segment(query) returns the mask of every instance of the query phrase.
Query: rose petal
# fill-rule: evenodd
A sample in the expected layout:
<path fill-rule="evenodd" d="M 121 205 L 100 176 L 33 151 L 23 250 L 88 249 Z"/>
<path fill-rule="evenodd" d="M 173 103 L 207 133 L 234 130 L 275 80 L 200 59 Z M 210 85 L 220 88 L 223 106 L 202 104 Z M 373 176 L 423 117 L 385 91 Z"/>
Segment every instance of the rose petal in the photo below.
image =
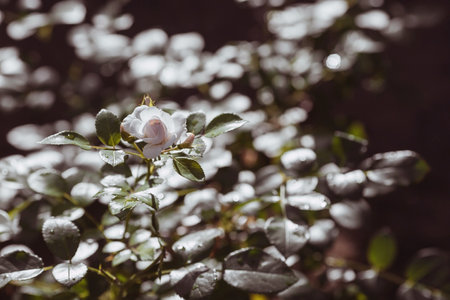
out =
<path fill-rule="evenodd" d="M 156 116 L 160 119 L 165 123 L 166 123 L 166 121 L 164 117 L 164 114 L 168 115 L 168 114 L 155 107 L 151 107 L 143 105 L 138 107 L 135 110 L 137 114 L 137 117 L 146 123 L 150 120 Z"/>
<path fill-rule="evenodd" d="M 123 129 L 129 134 L 138 138 L 143 138 L 142 129 L 143 122 L 132 115 L 129 115 L 123 120 L 122 125 Z"/>
<path fill-rule="evenodd" d="M 150 159 L 155 158 L 159 155 L 160 155 L 161 151 L 164 149 L 162 145 L 154 145 L 148 144 L 143 148 L 143 152 L 145 156 L 145 157 L 150 158 Z"/>
<path fill-rule="evenodd" d="M 179 112 L 175 112 L 171 117 L 172 117 L 173 122 L 175 129 L 174 127 L 174 132 L 176 135 L 176 140 L 173 142 L 177 142 L 178 140 L 186 130 L 186 117 L 183 113 Z"/>
<path fill-rule="evenodd" d="M 143 132 L 144 132 L 145 142 L 149 143 L 150 144 L 160 144 L 164 143 L 167 139 L 168 132 L 166 126 L 159 118 L 155 117 L 154 117 L 145 124 Z"/>

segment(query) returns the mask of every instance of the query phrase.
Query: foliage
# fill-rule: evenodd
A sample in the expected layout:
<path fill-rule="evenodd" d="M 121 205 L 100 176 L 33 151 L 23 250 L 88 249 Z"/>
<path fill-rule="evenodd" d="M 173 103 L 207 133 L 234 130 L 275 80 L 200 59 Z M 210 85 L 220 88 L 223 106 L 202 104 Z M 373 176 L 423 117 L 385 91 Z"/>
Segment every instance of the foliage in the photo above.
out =
<path fill-rule="evenodd" d="M 214 298 L 226 285 L 251 293 L 274 295 L 284 298 L 307 297 L 313 300 L 325 292 L 317 287 L 317 279 L 312 274 L 322 265 L 332 270 L 365 274 L 372 268 L 374 276 L 362 280 L 357 293 L 366 293 L 364 282 L 384 279 L 395 257 L 396 245 L 394 236 L 382 231 L 371 240 L 367 254 L 369 266 L 359 269 L 338 258 L 323 256 L 317 259 L 310 255 L 311 251 L 324 253 L 336 236 L 336 223 L 345 228 L 357 228 L 363 225 L 362 216 L 367 212 L 367 205 L 359 199 L 377 196 L 422 178 L 427 171 L 421 158 L 412 151 L 386 152 L 363 159 L 366 142 L 348 134 L 337 133 L 330 137 L 325 149 L 304 147 L 300 144 L 292 144 L 273 157 L 273 164 L 260 168 L 256 173 L 243 169 L 235 169 L 237 179 L 216 181 L 223 171 L 216 162 L 224 156 L 222 147 L 233 148 L 248 129 L 245 121 L 235 114 L 220 114 L 208 122 L 205 113 L 178 111 L 185 116 L 184 132 L 154 158 L 145 156 L 143 149 L 171 135 L 170 128 L 161 125 L 160 113 L 151 100 L 150 105 L 142 104 L 137 111 L 156 114 L 140 125 L 141 130 L 126 132 L 118 117 L 103 108 L 97 116 L 95 124 L 97 135 L 103 145 L 92 144 L 79 133 L 64 131 L 43 139 L 40 144 L 78 146 L 80 153 L 95 150 L 104 164 L 101 169 L 72 167 L 59 169 L 40 168 L 27 174 L 10 177 L 9 181 L 22 182 L 21 190 L 25 197 L 17 208 L 6 213 L 3 222 L 10 239 L 17 235 L 10 224 L 25 214 L 42 211 L 37 216 L 45 243 L 54 256 L 53 263 L 42 264 L 42 259 L 21 245 L 9 246 L 2 250 L 2 285 L 36 278 L 28 284 L 37 290 L 49 279 L 40 273 L 50 270 L 55 281 L 68 288 L 64 293 L 83 298 L 98 293 L 90 288 L 103 281 L 102 297 L 125 299 L 148 296 L 165 299 L 173 292 L 186 299 Z M 401 287 L 400 294 L 414 293 L 413 286 L 429 288 L 420 281 L 430 272 L 427 262 L 435 259 L 413 261 L 407 273 L 408 280 Z M 323 162 L 319 154 L 327 148 L 342 165 Z M 236 138 L 226 133 L 239 128 Z M 431 282 L 430 287 L 440 287 L 440 283 Z M 226 143 L 212 141 L 223 137 Z M 209 155 L 217 150 L 220 156 Z M 145 136 L 132 136 L 143 132 Z"/>
<path fill-rule="evenodd" d="M 80 1 L 58 1 L 49 12 L 40 14 L 41 23 L 31 23 L 32 14 L 21 17 L 9 13 L 7 19 L 10 37 L 19 40 L 32 36 L 44 40 L 50 29 L 62 24 L 71 29 L 68 40 L 79 61 L 71 66 L 71 74 L 59 89 L 55 83 L 56 71 L 51 69 L 27 71 L 26 67 L 5 76 L 0 87 L 3 96 L 21 93 L 18 100 L 33 108 L 33 101 L 26 101 L 42 89 L 52 88 L 47 95 L 66 95 L 71 89 L 80 93 L 62 97 L 74 111 L 99 95 L 103 100 L 121 98 L 120 104 L 105 103 L 96 115 L 91 112 L 68 123 L 13 129 L 8 136 L 9 142 L 22 150 L 40 150 L 26 155 L 14 155 L 1 159 L 1 188 L 9 193 L 2 200 L 0 214 L 0 286 L 7 295 L 43 299 L 224 299 L 386 299 L 382 292 L 396 286 L 398 299 L 447 299 L 450 295 L 448 254 L 435 249 L 424 249 L 407 266 L 403 277 L 393 272 L 398 245 L 393 234 L 386 229 L 376 233 L 367 245 L 367 263 L 331 256 L 329 251 L 341 230 L 363 229 L 370 213 L 370 202 L 399 188 L 420 182 L 429 170 L 427 163 L 415 152 L 407 150 L 367 155 L 368 144 L 363 129 L 352 127 L 348 120 L 338 126 L 336 120 L 321 118 L 312 126 L 303 123 L 314 105 L 321 106 L 319 101 L 313 103 L 310 98 L 323 83 L 355 80 L 360 72 L 368 76 L 374 92 L 382 83 L 377 81 L 376 70 L 361 66 L 373 65 L 367 55 L 383 50 L 382 41 L 365 34 L 367 18 L 352 1 L 333 0 L 307 4 L 285 4 L 267 14 L 267 29 L 274 35 L 273 40 L 257 43 L 240 42 L 222 47 L 214 53 L 203 52 L 203 39 L 196 33 L 169 36 L 160 29 L 142 31 L 131 39 L 115 31 L 125 30 L 112 21 L 120 10 L 120 1 L 112 1 L 98 12 L 96 20 L 109 19 L 105 28 L 82 22 L 87 9 Z M 153 101 L 147 94 L 136 108 L 134 95 L 149 91 L 164 98 L 184 90 L 194 93 L 183 105 L 168 101 Z M 89 63 L 99 67 L 114 84 L 111 89 L 103 89 L 98 80 L 90 80 L 87 67 L 79 71 L 77 63 Z M 40 143 L 22 139 L 23 129 L 39 137 Z M 141 112 L 155 111 L 159 112 L 142 123 Z M 28 29 L 21 35 L 13 30 L 19 23 Z M 386 28 L 378 33 L 386 38 L 393 36 Z M 284 22 L 286 15 L 297 16 L 291 24 Z M 13 58 L 25 65 L 14 51 Z"/>

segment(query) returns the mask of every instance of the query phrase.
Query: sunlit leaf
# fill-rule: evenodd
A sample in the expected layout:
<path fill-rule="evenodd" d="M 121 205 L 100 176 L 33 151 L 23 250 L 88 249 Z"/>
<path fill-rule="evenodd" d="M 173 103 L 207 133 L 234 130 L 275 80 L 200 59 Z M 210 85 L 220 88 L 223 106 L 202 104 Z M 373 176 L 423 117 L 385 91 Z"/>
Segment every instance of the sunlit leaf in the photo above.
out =
<path fill-rule="evenodd" d="M 72 262 L 77 262 L 82 261 L 90 257 L 91 256 L 98 250 L 99 246 L 98 242 L 97 242 L 93 239 L 88 239 L 84 241 L 81 241 L 76 252 L 72 258 Z"/>
<path fill-rule="evenodd" d="M 22 250 L 17 250 L 8 253 L 4 255 L 0 256 L 0 286 L 6 285 L 9 281 L 14 280 L 26 280 L 31 279 L 37 276 L 43 272 L 44 265 L 42 259 L 36 255 L 30 253 Z"/>
<path fill-rule="evenodd" d="M 215 137 L 226 132 L 228 132 L 238 128 L 245 124 L 247 121 L 241 119 L 238 115 L 230 113 L 224 113 L 214 118 L 207 126 L 205 130 L 205 136 L 210 138 Z"/>
<path fill-rule="evenodd" d="M 194 232 L 182 237 L 178 241 L 173 244 L 173 248 L 174 252 L 180 255 L 184 260 L 188 261 L 194 261 L 202 258 L 211 248 L 214 244 L 215 239 L 219 237 L 223 236 L 224 232 L 222 228 L 212 228 Z"/>
<path fill-rule="evenodd" d="M 371 240 L 369 246 L 367 253 L 367 258 L 371 265 L 377 270 L 384 270 L 388 268 L 393 262 L 395 258 L 397 250 L 396 242 L 393 236 L 389 232 L 383 231 L 374 236 Z"/>
<path fill-rule="evenodd" d="M 386 186 L 405 186 L 415 182 L 418 182 L 423 179 L 430 169 L 427 163 L 415 152 L 407 150 L 395 151 L 375 154 L 361 163 L 361 167 L 367 171 L 367 178 L 372 182 Z"/>
<path fill-rule="evenodd" d="M 205 176 L 204 172 L 199 163 L 192 159 L 181 157 L 174 157 L 173 160 L 173 166 L 176 172 L 182 176 L 190 180 L 199 182 L 204 180 Z"/>
<path fill-rule="evenodd" d="M 132 234 L 129 241 L 130 246 L 134 246 L 144 242 L 151 238 L 151 232 L 145 229 L 141 228 L 139 229 L 138 229 L 134 232 Z"/>
<path fill-rule="evenodd" d="M 78 203 L 76 204 L 83 206 L 87 206 L 93 202 L 96 198 L 95 195 L 100 191 L 100 187 L 97 185 L 92 183 L 84 182 L 80 182 L 73 186 L 73 187 L 70 194 L 71 194 L 72 199 Z"/>
<path fill-rule="evenodd" d="M 157 197 L 154 196 L 151 192 L 152 189 L 145 189 L 147 190 L 140 191 L 130 194 L 129 198 L 140 201 L 142 203 L 146 204 L 149 209 L 153 211 L 158 209 L 159 205 L 159 201 Z"/>
<path fill-rule="evenodd" d="M 56 281 L 68 287 L 70 287 L 82 280 L 86 274 L 88 269 L 86 265 L 82 263 L 78 263 L 74 264 L 70 263 L 64 263 L 57 264 L 52 270 L 52 274 Z"/>
<path fill-rule="evenodd" d="M 125 176 L 118 174 L 116 175 L 110 175 L 106 176 L 102 179 L 100 183 L 104 186 L 107 187 L 127 187 L 128 185 Z"/>
<path fill-rule="evenodd" d="M 292 195 L 287 197 L 287 204 L 298 209 L 303 210 L 307 210 L 314 211 L 323 210 L 328 208 L 330 204 L 330 200 L 325 195 L 315 192 L 310 193 L 302 195 Z"/>
<path fill-rule="evenodd" d="M 230 285 L 248 292 L 261 293 L 275 293 L 283 290 L 295 283 L 298 279 L 290 268 L 282 261 L 264 252 L 263 250 L 255 248 L 245 248 L 233 252 L 226 257 L 224 263 L 224 280 Z"/>
<path fill-rule="evenodd" d="M 78 246 L 80 242 L 80 234 L 78 228 L 70 221 L 65 219 L 59 218 L 52 218 L 45 221 L 42 228 L 42 232 L 44 240 L 51 251 L 54 255 L 64 260 L 69 260 L 73 257 L 77 250 Z"/>
<path fill-rule="evenodd" d="M 125 218 L 127 214 L 139 204 L 140 204 L 140 201 L 134 199 L 124 198 L 120 198 L 116 199 L 113 199 L 113 200 L 109 202 L 108 207 L 111 214 L 121 219 Z"/>
<path fill-rule="evenodd" d="M 368 219 L 370 214 L 370 207 L 368 203 L 363 199 L 357 200 L 346 200 L 336 203 L 332 204 L 329 211 L 332 218 L 341 226 L 348 229 L 357 229 L 362 227 Z"/>
<path fill-rule="evenodd" d="M 125 262 L 130 259 L 133 255 L 133 254 L 130 249 L 126 249 L 121 251 L 115 255 L 112 261 L 112 267 L 117 266 Z"/>
<path fill-rule="evenodd" d="M 297 299 L 301 297 L 299 296 L 303 296 L 306 299 L 308 299 L 306 295 L 310 290 L 309 282 L 307 277 L 303 274 L 296 272 L 295 274 L 298 278 L 297 282 L 296 282 L 292 285 L 286 289 L 278 293 L 277 296 L 281 298 L 282 299 Z"/>
<path fill-rule="evenodd" d="M 186 120 L 186 127 L 187 131 L 192 133 L 196 135 L 200 134 L 204 129 L 206 121 L 206 117 L 204 113 L 200 112 L 196 112 L 189 115 Z"/>
<path fill-rule="evenodd" d="M 17 217 L 13 219 L 11 217 L 6 211 L 0 210 L 0 242 L 8 241 L 9 240 L 16 234 L 20 231 L 19 223 L 19 219 Z"/>
<path fill-rule="evenodd" d="M 333 220 L 329 219 L 320 219 L 315 221 L 315 222 L 309 229 L 310 234 L 310 238 L 309 243 L 315 246 L 322 247 L 326 246 L 332 243 L 332 241 L 338 236 L 338 231 Z"/>
<path fill-rule="evenodd" d="M 83 136 L 75 132 L 71 131 L 62 131 L 60 132 L 47 137 L 38 143 L 41 143 L 39 144 L 58 145 L 75 145 L 85 150 L 87 150 L 91 149 L 91 147 L 89 141 Z"/>
<path fill-rule="evenodd" d="M 117 241 L 113 241 L 106 243 L 102 250 L 103 253 L 113 253 L 118 252 L 126 248 L 126 247 L 125 243 Z"/>
<path fill-rule="evenodd" d="M 99 153 L 100 156 L 103 161 L 114 167 L 116 166 L 124 163 L 127 156 L 125 152 L 122 150 L 100 150 Z"/>
<path fill-rule="evenodd" d="M 342 174 L 340 173 L 333 173 L 327 174 L 326 178 L 327 186 L 336 196 L 350 198 L 359 198 L 364 187 L 364 183 L 366 182 L 366 177 L 363 171 L 359 170 L 355 170 L 350 172 Z"/>
<path fill-rule="evenodd" d="M 110 146 L 114 146 L 118 144 L 121 140 L 120 127 L 120 121 L 117 116 L 105 109 L 103 109 L 96 115 L 95 126 L 97 135 L 101 142 L 106 145 Z"/>
<path fill-rule="evenodd" d="M 140 260 L 147 261 L 153 261 L 160 252 L 161 248 L 161 242 L 159 238 L 153 237 L 142 243 L 137 247 L 133 251 L 139 256 Z"/>
<path fill-rule="evenodd" d="M 204 141 L 200 138 L 195 138 L 191 146 L 194 152 L 193 154 L 191 151 L 191 155 L 198 156 L 203 156 L 204 153 L 206 149 L 206 145 Z"/>
<path fill-rule="evenodd" d="M 306 148 L 298 148 L 286 152 L 280 157 L 281 163 L 286 170 L 300 172 L 306 171 L 312 167 L 315 162 L 317 157 L 314 151 L 310 149 Z"/>
<path fill-rule="evenodd" d="M 317 177 L 310 176 L 312 177 L 305 177 L 297 179 L 291 179 L 286 182 L 286 192 L 288 195 L 301 194 L 307 194 L 313 192 L 314 190 L 317 186 L 319 181 Z"/>
<path fill-rule="evenodd" d="M 62 197 L 66 193 L 68 188 L 66 183 L 59 173 L 54 170 L 50 169 L 42 169 L 33 173 L 28 177 L 27 182 L 29 186 L 32 190 L 36 192 L 47 196 L 56 197 Z"/>
<path fill-rule="evenodd" d="M 280 218 L 271 218 L 266 222 L 265 229 L 266 235 L 270 242 L 286 257 L 287 257 L 295 253 L 299 250 L 306 244 L 309 239 L 309 234 L 308 230 L 305 226 L 301 226 L 295 223 L 288 219 L 284 218 Z"/>

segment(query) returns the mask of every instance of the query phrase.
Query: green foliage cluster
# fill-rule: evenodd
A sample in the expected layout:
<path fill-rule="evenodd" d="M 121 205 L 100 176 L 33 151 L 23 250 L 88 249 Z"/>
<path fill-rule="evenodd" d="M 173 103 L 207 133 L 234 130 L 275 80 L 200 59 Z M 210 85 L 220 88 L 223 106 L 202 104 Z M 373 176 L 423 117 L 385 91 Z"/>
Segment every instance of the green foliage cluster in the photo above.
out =
<path fill-rule="evenodd" d="M 435 249 L 424 249 L 411 259 L 403 272 L 395 263 L 401 246 L 391 232 L 384 228 L 375 233 L 367 245 L 367 258 L 356 261 L 337 256 L 332 250 L 340 230 L 351 231 L 365 228 L 370 215 L 370 202 L 397 189 L 420 182 L 429 170 L 427 163 L 415 152 L 406 150 L 367 155 L 368 143 L 363 125 L 353 120 L 332 117 L 332 106 L 361 88 L 374 93 L 381 91 L 385 84 L 380 56 L 384 41 L 398 39 L 414 16 L 398 3 L 393 16 L 374 6 L 378 1 L 353 1 L 337 0 L 302 3 L 295 1 L 237 1 L 261 7 L 268 12 L 264 17 L 271 38 L 261 42 L 240 42 L 224 45 L 213 53 L 203 51 L 204 41 L 197 32 L 169 36 L 160 29 L 137 28 L 143 31 L 133 36 L 125 36 L 131 15 L 125 11 L 126 1 L 70 1 L 63 0 L 40 7 L 39 2 L 19 1 L 23 11 L 17 14 L 11 6 L 6 7 L 3 30 L 13 40 L 33 39 L 50 49 L 48 42 L 65 30 L 73 61 L 67 67 L 68 74 L 62 74 L 59 66 L 48 66 L 27 49 L 0 48 L 0 102 L 2 109 L 12 112 L 24 107 L 44 110 L 52 108 L 55 99 L 61 99 L 76 117 L 72 122 L 56 122 L 45 126 L 27 125 L 16 127 L 8 135 L 8 142 L 22 151 L 39 150 L 25 155 L 11 155 L 0 160 L 0 295 L 15 299 L 316 299 L 390 299 L 395 294 L 398 299 L 450 299 L 450 266 L 448 253 Z M 185 118 L 179 128 L 171 128 L 159 118 L 134 128 L 136 132 L 124 131 L 124 121 L 135 106 L 136 95 L 149 91 L 163 100 L 182 93 L 190 96 L 183 104 L 160 100 L 157 105 L 175 119 L 177 113 Z M 104 108 L 94 116 L 90 106 L 94 100 L 102 102 Z M 161 148 L 178 129 L 186 129 L 171 145 Z M 155 106 L 149 95 L 144 97 L 139 108 Z M 159 149 L 156 157 L 148 155 L 148 144 L 152 150 Z M 312 110 L 316 119 L 304 124 Z M 327 84 L 332 86 L 332 96 L 325 94 Z M 92 16 L 92 21 L 83 22 L 86 15 Z"/>
<path fill-rule="evenodd" d="M 43 298 L 158 299 L 220 299 L 224 295 L 247 298 L 259 295 L 265 299 L 275 295 L 282 299 L 322 299 L 327 293 L 326 285 L 339 283 L 340 288 L 333 292 L 336 297 L 356 299 L 372 298 L 386 281 L 399 285 L 398 295 L 403 299 L 429 293 L 435 297 L 445 297 L 447 290 L 444 279 L 433 275 L 438 268 L 445 278 L 447 256 L 432 250 L 424 251 L 411 263 L 403 278 L 389 272 L 397 251 L 396 239 L 386 230 L 375 235 L 368 245 L 366 265 L 325 254 L 336 238 L 338 227 L 353 229 L 362 227 L 369 208 L 366 200 L 421 180 L 428 171 L 426 163 L 413 151 L 395 151 L 364 157 L 368 142 L 350 134 L 336 132 L 323 147 L 310 148 L 291 142 L 267 165 L 254 172 L 235 166 L 216 170 L 210 175 L 211 169 L 223 156 L 208 158 L 208 154 L 221 147 L 236 148 L 248 133 L 247 122 L 235 113 L 223 113 L 211 118 L 204 112 L 185 112 L 184 137 L 152 158 L 144 156 L 144 148 L 152 141 L 123 130 L 119 117 L 104 108 L 97 115 L 95 123 L 96 134 L 102 145 L 97 145 L 77 132 L 65 130 L 43 139 L 40 144 L 53 146 L 76 145 L 82 151 L 96 151 L 105 164 L 100 170 L 72 168 L 60 170 L 44 168 L 25 174 L 14 174 L 7 179 L 12 182 L 23 182 L 23 194 L 30 196 L 9 212 L 2 211 L 3 241 L 13 238 L 21 230 L 40 230 L 43 240 L 53 256 L 52 262 L 46 262 L 25 245 L 8 245 L 0 253 L 1 286 L 16 286 L 18 292 Z M 227 133 L 237 129 L 233 143 L 214 145 L 213 139 L 234 137 Z M 36 225 L 27 229 L 23 217 L 36 213 Z M 160 127 L 152 127 L 155 123 L 150 119 L 144 126 L 150 126 L 155 131 L 143 130 L 148 134 L 159 134 Z M 315 275 L 322 267 L 327 269 L 325 279 Z"/>

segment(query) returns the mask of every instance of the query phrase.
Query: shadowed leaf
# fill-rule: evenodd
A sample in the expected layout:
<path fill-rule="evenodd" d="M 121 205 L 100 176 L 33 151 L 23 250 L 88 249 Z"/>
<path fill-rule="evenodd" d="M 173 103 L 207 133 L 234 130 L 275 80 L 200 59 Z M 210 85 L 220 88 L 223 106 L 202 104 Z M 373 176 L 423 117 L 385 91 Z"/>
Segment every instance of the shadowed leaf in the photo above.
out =
<path fill-rule="evenodd" d="M 255 248 L 245 248 L 233 252 L 226 257 L 224 263 L 224 280 L 232 286 L 249 292 L 258 293 L 273 293 L 282 291 L 295 283 L 298 279 L 290 268 L 282 261 L 264 252 L 263 250 Z"/>
<path fill-rule="evenodd" d="M 103 109 L 96 115 L 95 126 L 97 135 L 101 142 L 106 145 L 110 146 L 114 146 L 118 144 L 121 140 L 120 127 L 120 121 L 117 116 L 105 109 Z"/>
<path fill-rule="evenodd" d="M 73 257 L 77 250 L 78 246 L 80 242 L 80 234 L 78 229 L 75 224 L 68 220 L 60 218 L 52 218 L 45 221 L 43 225 L 42 231 L 43 237 L 48 247 L 54 255 L 64 260 L 69 260 Z"/>

